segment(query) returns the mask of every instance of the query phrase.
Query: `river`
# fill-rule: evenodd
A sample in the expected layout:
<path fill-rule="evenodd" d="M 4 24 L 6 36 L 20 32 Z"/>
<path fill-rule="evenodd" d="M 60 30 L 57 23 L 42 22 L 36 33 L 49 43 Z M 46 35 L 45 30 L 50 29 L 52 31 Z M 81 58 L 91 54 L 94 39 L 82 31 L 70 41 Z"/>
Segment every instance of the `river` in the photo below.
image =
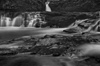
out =
<path fill-rule="evenodd" d="M 30 35 L 35 36 L 41 36 L 55 34 L 60 34 L 63 35 L 61 34 L 68 35 L 62 31 L 68 28 L 40 28 L 26 27 L 0 27 L 0 40 L 8 40 L 21 37 L 24 36 L 32 36 Z"/>

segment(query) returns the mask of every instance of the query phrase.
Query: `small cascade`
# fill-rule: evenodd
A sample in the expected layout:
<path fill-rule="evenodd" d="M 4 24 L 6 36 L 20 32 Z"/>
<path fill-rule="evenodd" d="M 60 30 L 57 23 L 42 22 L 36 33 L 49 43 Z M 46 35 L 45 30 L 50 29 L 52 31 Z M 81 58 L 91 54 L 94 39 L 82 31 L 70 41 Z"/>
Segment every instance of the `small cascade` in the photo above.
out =
<path fill-rule="evenodd" d="M 46 11 L 49 12 L 51 12 L 51 8 L 49 6 L 50 2 L 48 1 L 46 2 L 45 3 L 46 7 Z"/>
<path fill-rule="evenodd" d="M 20 14 L 13 18 L 13 19 L 7 16 L 3 15 L 1 15 L 0 20 L 0 27 L 38 27 L 36 26 L 41 27 L 41 25 L 47 23 L 44 21 L 46 20 L 42 18 L 45 16 L 41 16 L 40 12 L 26 12 L 21 14 Z"/>
<path fill-rule="evenodd" d="M 35 27 L 36 21 L 36 19 L 33 19 L 29 22 L 28 27 Z"/>
<path fill-rule="evenodd" d="M 42 21 L 42 19 L 39 13 L 38 13 L 34 15 L 29 14 L 31 15 L 29 17 L 30 19 L 27 27 L 41 27 L 41 25 L 47 23 L 44 21 Z"/>
<path fill-rule="evenodd" d="M 12 20 L 12 26 L 20 27 L 23 23 L 24 21 L 22 16 L 20 15 L 16 17 Z"/>
<path fill-rule="evenodd" d="M 6 22 L 5 20 L 6 24 L 7 28 L 8 27 L 12 25 L 12 23 L 11 18 L 7 17 L 6 18 Z"/>
<path fill-rule="evenodd" d="M 6 21 L 5 23 L 6 17 L 5 16 L 1 16 L 1 22 L 0 26 L 2 27 L 6 26 Z"/>
<path fill-rule="evenodd" d="M 95 28 L 94 31 L 98 32 L 100 29 L 100 19 L 98 19 L 94 25 L 93 28 Z"/>
<path fill-rule="evenodd" d="M 0 22 L 0 27 L 8 27 L 12 25 L 12 22 L 10 17 L 2 16 L 1 15 Z"/>
<path fill-rule="evenodd" d="M 72 30 L 76 32 L 80 32 L 83 33 L 88 32 L 89 34 L 89 32 L 97 34 L 97 33 L 100 34 L 100 18 L 96 19 L 87 19 L 81 20 L 77 20 L 69 26 L 68 25 L 68 29 L 65 31 L 67 32 Z"/>
<path fill-rule="evenodd" d="M 35 26 L 37 22 L 38 15 L 30 15 L 30 17 L 31 17 L 29 22 L 28 27 L 35 27 Z"/>

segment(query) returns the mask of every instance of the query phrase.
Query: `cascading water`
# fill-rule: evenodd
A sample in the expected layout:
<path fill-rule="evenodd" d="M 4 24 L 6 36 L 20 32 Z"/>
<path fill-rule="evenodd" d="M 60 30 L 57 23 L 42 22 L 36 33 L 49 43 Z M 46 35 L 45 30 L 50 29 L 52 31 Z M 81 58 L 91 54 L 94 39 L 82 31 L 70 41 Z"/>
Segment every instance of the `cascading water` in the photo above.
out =
<path fill-rule="evenodd" d="M 6 16 L 6 21 L 5 19 L 6 25 L 7 27 L 11 26 L 12 23 L 11 18 L 7 17 Z"/>
<path fill-rule="evenodd" d="M 30 15 L 31 19 L 29 22 L 28 27 L 35 27 L 36 23 L 37 23 L 37 19 L 39 19 L 38 16 L 40 17 L 40 15 L 39 14 L 32 16 L 31 17 Z"/>
<path fill-rule="evenodd" d="M 46 10 L 47 12 L 51 12 L 51 8 L 49 7 L 50 1 L 48 1 L 44 4 L 46 5 Z"/>
<path fill-rule="evenodd" d="M 100 34 L 100 18 L 98 19 L 89 19 L 79 20 L 75 20 L 77 21 L 73 23 L 69 26 L 68 27 L 67 31 L 66 29 L 65 31 L 66 33 L 72 31 L 73 34 L 74 32 L 77 33 L 89 33 L 96 34 Z"/>
<path fill-rule="evenodd" d="M 23 24 L 24 20 L 22 16 L 20 15 L 16 17 L 12 20 L 12 24 L 13 28 L 14 26 L 19 27 Z"/>
<path fill-rule="evenodd" d="M 0 21 L 0 27 L 36 27 L 36 26 L 38 23 L 40 28 L 42 23 L 43 25 L 45 22 L 46 21 L 42 21 L 42 19 L 40 15 L 40 12 L 31 12 L 33 13 L 29 12 L 28 13 L 24 13 L 24 15 L 26 14 L 30 16 L 26 16 L 26 20 L 25 21 L 25 16 L 23 16 L 23 14 L 21 14 L 15 17 L 11 20 L 11 18 L 9 17 L 3 16 L 5 15 L 1 16 Z"/>
<path fill-rule="evenodd" d="M 5 23 L 6 17 L 5 16 L 1 16 L 1 22 L 0 26 L 2 27 L 6 26 L 6 21 Z"/>
<path fill-rule="evenodd" d="M 33 19 L 29 22 L 28 27 L 34 27 L 36 23 L 36 19 Z"/>

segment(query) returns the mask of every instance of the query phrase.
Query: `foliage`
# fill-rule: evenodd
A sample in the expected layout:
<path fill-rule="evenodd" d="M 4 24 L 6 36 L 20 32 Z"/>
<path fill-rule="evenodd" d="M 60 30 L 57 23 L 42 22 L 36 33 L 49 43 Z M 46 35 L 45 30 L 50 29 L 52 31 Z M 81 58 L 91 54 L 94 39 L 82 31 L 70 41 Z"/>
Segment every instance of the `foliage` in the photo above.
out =
<path fill-rule="evenodd" d="M 99 11 L 100 10 L 99 6 L 100 8 L 100 1 L 98 0 L 58 0 L 60 1 L 52 2 L 51 1 L 50 6 L 53 11 L 61 11 L 59 12 L 64 11 L 70 12 L 68 11 L 72 12 L 76 12 L 75 11 L 79 12 L 88 11 L 88 12 L 93 11 Z M 45 11 L 45 4 L 46 0 L 0 0 L 0 10 L 13 11 Z"/>

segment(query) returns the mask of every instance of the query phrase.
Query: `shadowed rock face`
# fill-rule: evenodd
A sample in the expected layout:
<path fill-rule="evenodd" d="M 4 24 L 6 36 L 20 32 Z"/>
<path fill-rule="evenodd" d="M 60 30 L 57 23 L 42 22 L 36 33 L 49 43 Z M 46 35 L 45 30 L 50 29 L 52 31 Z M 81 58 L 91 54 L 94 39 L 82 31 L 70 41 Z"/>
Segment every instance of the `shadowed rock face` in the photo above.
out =
<path fill-rule="evenodd" d="M 99 0 L 71 0 L 73 1 L 69 0 L 58 0 L 60 1 L 52 2 L 51 1 L 50 6 L 52 10 L 53 11 L 58 11 L 62 12 L 60 11 L 77 12 L 75 11 L 80 12 L 86 12 L 89 11 L 87 12 L 94 11 L 99 11 L 100 9 L 100 4 L 99 6 L 100 2 Z M 4 8 L 7 12 L 7 10 L 10 11 L 8 10 L 15 11 L 45 11 L 45 4 L 46 0 L 1 0 L 0 5 L 0 6 L 1 11 L 3 9 L 4 11 Z"/>

